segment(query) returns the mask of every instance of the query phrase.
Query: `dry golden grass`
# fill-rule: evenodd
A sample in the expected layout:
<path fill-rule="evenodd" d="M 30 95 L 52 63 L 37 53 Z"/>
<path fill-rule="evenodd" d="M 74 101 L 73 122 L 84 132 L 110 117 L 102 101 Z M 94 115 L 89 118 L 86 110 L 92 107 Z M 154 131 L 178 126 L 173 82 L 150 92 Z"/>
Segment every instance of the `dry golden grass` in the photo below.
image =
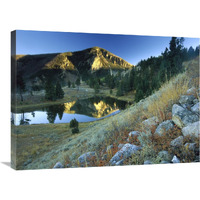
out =
<path fill-rule="evenodd" d="M 154 99 L 150 100 L 148 108 L 148 117 L 153 116 L 157 116 L 162 121 L 167 119 L 170 118 L 170 111 L 173 104 L 177 103 L 179 98 L 180 98 L 180 95 L 184 94 L 188 90 L 189 80 L 189 76 L 188 78 L 185 74 L 181 74 L 179 75 L 163 85 L 159 91 L 159 92 L 156 99 Z"/>
<path fill-rule="evenodd" d="M 141 131 L 142 121 L 153 116 L 157 116 L 162 121 L 171 118 L 171 106 L 178 101 L 179 97 L 187 91 L 187 89 L 195 84 L 193 77 L 199 66 L 196 59 L 195 62 L 187 63 L 188 66 L 192 65 L 196 69 L 189 68 L 189 72 L 187 71 L 175 77 L 167 83 L 162 86 L 159 91 L 155 92 L 154 94 L 133 106 L 130 107 L 116 115 L 90 124 L 82 128 L 77 136 L 70 136 L 73 137 L 71 141 L 68 140 L 69 134 L 72 135 L 67 129 L 64 124 L 39 126 L 37 130 L 32 126 L 32 132 L 31 137 L 33 137 L 39 130 L 44 133 L 48 134 L 53 131 L 61 136 L 57 144 L 51 153 L 49 147 L 43 150 L 46 150 L 41 157 L 34 160 L 28 168 L 46 168 L 53 167 L 54 164 L 59 161 L 65 163 L 65 167 L 68 164 L 73 167 L 79 166 L 77 158 L 84 153 L 95 150 L 97 159 L 92 160 L 91 166 L 102 166 L 109 165 L 109 161 L 118 150 L 118 145 L 121 144 L 127 143 L 128 133 L 131 131 Z M 144 157 L 146 160 L 148 152 L 158 151 L 162 149 L 168 149 L 171 140 L 180 134 L 180 129 L 175 130 L 170 136 L 166 135 L 165 141 L 163 138 L 154 138 L 154 143 L 158 143 L 154 147 L 148 146 L 141 154 L 142 157 L 136 157 L 134 161 L 132 160 L 126 164 L 143 164 Z M 21 140 L 20 150 L 24 149 L 24 144 L 28 144 L 30 136 L 23 135 L 24 131 L 26 132 L 26 127 L 22 126 L 20 131 L 21 135 L 17 138 Z M 110 151 L 106 152 L 106 147 L 112 144 L 113 147 Z M 137 139 L 129 141 L 134 144 L 139 145 Z M 36 139 L 39 141 L 41 138 L 35 138 L 33 142 L 37 144 Z M 25 158 L 21 164 L 27 159 L 27 155 L 21 156 Z M 50 142 L 45 139 L 44 143 Z M 43 158 L 46 160 L 42 163 Z M 68 150 L 64 150 L 67 146 Z M 155 159 L 155 163 L 159 162 Z M 153 133 L 156 130 L 152 130 Z M 193 69 L 193 72 L 190 71 Z M 196 84 L 195 87 L 199 84 Z"/>

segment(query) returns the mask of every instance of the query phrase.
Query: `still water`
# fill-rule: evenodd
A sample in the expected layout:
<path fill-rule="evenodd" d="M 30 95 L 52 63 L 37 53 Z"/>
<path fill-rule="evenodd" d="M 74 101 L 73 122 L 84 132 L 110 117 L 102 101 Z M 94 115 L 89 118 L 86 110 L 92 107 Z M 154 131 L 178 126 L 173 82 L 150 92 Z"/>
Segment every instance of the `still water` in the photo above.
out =
<path fill-rule="evenodd" d="M 68 123 L 75 118 L 79 122 L 89 122 L 94 121 L 108 117 L 117 114 L 121 110 L 125 109 L 128 103 L 124 101 L 120 101 L 112 98 L 104 97 L 95 97 L 87 99 L 68 102 L 63 104 L 55 105 L 27 111 L 22 110 L 18 113 L 11 113 L 11 119 L 13 124 L 18 125 L 38 124 L 55 123 Z"/>

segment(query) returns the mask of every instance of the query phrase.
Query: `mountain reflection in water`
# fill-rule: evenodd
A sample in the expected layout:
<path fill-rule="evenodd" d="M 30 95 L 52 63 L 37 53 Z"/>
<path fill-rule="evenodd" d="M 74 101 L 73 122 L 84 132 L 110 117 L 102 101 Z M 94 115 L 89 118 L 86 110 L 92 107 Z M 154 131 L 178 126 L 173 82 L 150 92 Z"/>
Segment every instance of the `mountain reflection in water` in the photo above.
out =
<path fill-rule="evenodd" d="M 80 100 L 64 103 L 64 104 L 48 106 L 41 109 L 37 109 L 27 112 L 25 111 L 21 111 L 21 113 L 12 113 L 11 118 L 12 118 L 12 122 L 16 125 L 31 124 L 54 123 L 69 123 L 74 117 L 77 121 L 82 122 L 86 122 L 93 121 L 107 117 L 108 117 L 117 113 L 126 108 L 127 104 L 127 102 L 123 101 L 121 101 L 111 98 L 95 97 L 87 99 L 81 100 Z"/>

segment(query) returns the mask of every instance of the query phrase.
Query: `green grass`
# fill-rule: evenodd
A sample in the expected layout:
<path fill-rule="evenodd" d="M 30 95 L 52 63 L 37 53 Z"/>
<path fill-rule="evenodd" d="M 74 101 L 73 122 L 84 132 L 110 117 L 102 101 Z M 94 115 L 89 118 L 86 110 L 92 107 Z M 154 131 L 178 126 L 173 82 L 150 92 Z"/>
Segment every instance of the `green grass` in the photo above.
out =
<path fill-rule="evenodd" d="M 50 151 L 54 149 L 64 141 L 72 140 L 78 136 L 78 134 L 72 134 L 71 129 L 68 123 L 64 124 L 42 124 L 23 126 L 24 125 L 18 126 L 16 126 L 12 125 L 11 134 L 11 138 L 12 150 L 13 150 L 17 149 L 16 154 L 12 151 L 12 162 L 16 164 L 17 169 L 23 169 L 25 168 L 24 163 L 29 159 L 33 160 L 44 155 L 45 153 Z M 84 131 L 86 128 L 92 124 L 92 122 L 90 123 L 79 123 L 79 128 L 80 132 Z M 17 155 L 17 161 L 16 159 L 15 155 L 16 157 Z"/>
<path fill-rule="evenodd" d="M 108 165 L 108 159 L 104 163 L 101 159 L 104 154 L 103 153 L 107 146 L 114 145 L 114 149 L 108 157 L 111 158 L 117 150 L 118 143 L 127 143 L 127 138 L 129 131 L 138 130 L 139 132 L 142 125 L 142 121 L 146 118 L 157 115 L 161 121 L 168 119 L 172 116 L 169 115 L 172 106 L 171 101 L 175 104 L 179 97 L 179 96 L 187 90 L 187 84 L 182 84 L 187 82 L 193 75 L 187 72 L 179 75 L 163 85 L 161 89 L 137 104 L 133 105 L 116 115 L 95 122 L 87 123 L 79 123 L 79 127 L 80 133 L 78 134 L 72 135 L 68 124 L 46 124 L 40 125 L 20 126 L 16 128 L 16 132 L 12 134 L 12 146 L 14 150 L 16 147 L 15 139 L 17 139 L 17 153 L 18 159 L 17 163 L 21 170 L 23 164 L 31 155 L 33 161 L 29 165 L 23 168 L 29 169 L 48 168 L 52 168 L 57 161 L 62 162 L 66 166 L 69 162 L 72 167 L 78 167 L 77 158 L 84 153 L 91 151 L 96 151 L 98 158 L 99 166 Z M 142 163 L 146 157 L 149 150 L 147 149 L 143 152 L 144 156 L 139 158 L 134 158 L 127 163 L 128 164 Z M 194 62 L 188 62 L 187 66 L 195 69 L 199 67 L 197 58 Z M 109 89 L 102 92 L 103 95 L 109 95 Z M 196 81 L 188 87 L 196 86 Z M 175 90 L 177 94 L 171 93 Z M 195 72 L 195 70 L 190 70 L 190 72 Z M 156 157 L 154 162 L 157 163 Z M 163 114 L 164 112 L 165 116 L 162 118 Z"/>

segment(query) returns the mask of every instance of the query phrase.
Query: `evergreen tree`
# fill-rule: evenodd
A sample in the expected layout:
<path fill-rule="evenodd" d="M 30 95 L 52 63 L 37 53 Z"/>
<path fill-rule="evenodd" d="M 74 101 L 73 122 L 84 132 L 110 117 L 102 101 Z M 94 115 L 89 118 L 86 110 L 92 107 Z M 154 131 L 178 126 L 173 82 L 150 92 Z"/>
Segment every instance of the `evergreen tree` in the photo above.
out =
<path fill-rule="evenodd" d="M 195 50 L 195 57 L 198 56 L 199 56 L 199 54 L 200 46 L 197 46 Z"/>
<path fill-rule="evenodd" d="M 64 92 L 59 82 L 57 80 L 55 91 L 55 95 L 57 99 L 61 99 L 64 98 Z"/>
<path fill-rule="evenodd" d="M 56 99 L 55 88 L 51 81 L 49 80 L 47 80 L 45 84 L 45 98 L 46 100 L 55 101 Z"/>
<path fill-rule="evenodd" d="M 19 91 L 21 99 L 22 102 L 23 100 L 23 95 L 22 95 L 25 91 L 26 85 L 25 87 L 25 82 L 22 76 L 23 75 L 19 73 L 18 75 L 17 73 L 17 87 Z"/>
<path fill-rule="evenodd" d="M 100 87 L 96 82 L 94 86 L 95 94 L 98 94 L 99 92 Z"/>
<path fill-rule="evenodd" d="M 72 87 L 71 86 L 71 82 L 69 80 L 68 82 L 68 88 Z"/>
<path fill-rule="evenodd" d="M 47 108 L 47 118 L 49 122 L 50 123 L 54 123 L 54 122 L 56 118 L 57 112 L 56 111 L 56 107 L 55 106 L 51 106 Z"/>
<path fill-rule="evenodd" d="M 119 96 L 123 96 L 123 82 L 120 82 L 118 88 L 117 87 L 117 91 L 116 95 Z"/>
<path fill-rule="evenodd" d="M 144 98 L 144 94 L 142 90 L 137 90 L 135 97 L 135 101 L 138 102 L 142 99 Z"/>
<path fill-rule="evenodd" d="M 196 54 L 195 56 L 195 51 L 193 47 L 191 46 L 188 51 L 188 55 L 189 59 L 190 60 L 194 58 L 195 58 Z"/>
<path fill-rule="evenodd" d="M 78 122 L 75 118 L 71 120 L 69 124 L 69 127 L 72 128 L 78 128 Z"/>
<path fill-rule="evenodd" d="M 76 82 L 76 84 L 78 87 L 79 90 L 80 82 L 80 78 L 77 78 L 75 84 Z"/>

